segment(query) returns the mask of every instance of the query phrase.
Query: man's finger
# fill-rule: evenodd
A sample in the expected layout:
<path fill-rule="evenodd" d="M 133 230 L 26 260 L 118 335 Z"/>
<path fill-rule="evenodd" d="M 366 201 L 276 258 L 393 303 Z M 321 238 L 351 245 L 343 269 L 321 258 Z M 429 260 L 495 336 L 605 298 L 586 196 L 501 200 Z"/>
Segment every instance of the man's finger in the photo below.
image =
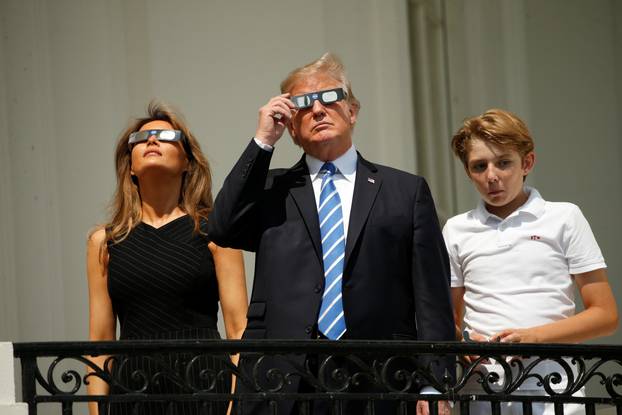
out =
<path fill-rule="evenodd" d="M 288 118 L 291 118 L 292 112 L 291 108 L 289 106 L 282 102 L 278 102 L 273 105 L 273 109 L 276 110 L 278 109 L 280 113 L 285 114 L 287 114 Z"/>
<path fill-rule="evenodd" d="M 270 109 L 269 115 L 276 121 L 279 121 L 285 123 L 291 118 L 291 113 L 289 109 L 285 109 L 277 106 L 275 106 Z"/>
<path fill-rule="evenodd" d="M 288 96 L 284 96 L 284 95 L 288 95 L 290 94 L 285 94 L 280 96 L 274 97 L 270 100 L 268 104 L 270 105 L 274 105 L 281 104 L 285 107 L 289 108 L 290 109 L 295 109 L 296 107 L 292 101 L 290 100 Z"/>

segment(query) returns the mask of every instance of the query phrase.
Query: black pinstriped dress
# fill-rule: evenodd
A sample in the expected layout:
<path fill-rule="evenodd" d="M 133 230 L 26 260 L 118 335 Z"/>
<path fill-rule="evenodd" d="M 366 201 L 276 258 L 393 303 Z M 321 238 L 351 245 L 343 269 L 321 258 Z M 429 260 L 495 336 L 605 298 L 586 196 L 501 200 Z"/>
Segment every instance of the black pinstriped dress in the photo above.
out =
<path fill-rule="evenodd" d="M 187 214 L 158 228 L 142 223 L 135 228 L 125 240 L 116 244 L 109 244 L 108 287 L 114 311 L 120 323 L 120 340 L 136 339 L 220 339 L 216 326 L 218 307 L 218 289 L 213 258 L 207 246 L 209 241 L 207 237 L 193 232 L 194 222 Z M 125 389 L 136 390 L 148 382 L 147 393 L 192 393 L 194 388 L 201 390 L 209 389 L 209 383 L 215 378 L 201 379 L 198 374 L 207 367 L 209 373 L 215 373 L 223 367 L 225 356 L 214 357 L 204 357 L 190 365 L 192 375 L 189 380 L 185 370 L 190 358 L 187 354 L 153 356 L 149 358 L 133 358 L 123 362 L 122 356 L 114 367 L 116 377 L 123 386 L 111 386 L 111 393 L 125 393 Z M 175 414 L 184 415 L 211 413 L 207 407 L 194 403 L 146 403 L 137 405 L 113 403 L 109 408 L 110 414 Z M 229 376 L 218 378 L 214 392 L 227 393 L 230 389 Z M 217 414 L 225 414 L 225 404 L 214 404 L 211 409 Z M 202 231 L 206 232 L 207 224 L 204 220 L 201 224 Z"/>

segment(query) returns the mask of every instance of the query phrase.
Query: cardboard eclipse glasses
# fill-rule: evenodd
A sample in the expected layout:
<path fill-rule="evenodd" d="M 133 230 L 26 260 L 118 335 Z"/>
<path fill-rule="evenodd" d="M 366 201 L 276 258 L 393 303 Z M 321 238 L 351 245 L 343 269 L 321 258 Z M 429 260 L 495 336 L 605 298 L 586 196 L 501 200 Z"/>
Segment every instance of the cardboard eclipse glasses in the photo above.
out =
<path fill-rule="evenodd" d="M 181 141 L 185 138 L 183 134 L 180 130 L 145 130 L 141 131 L 134 132 L 129 135 L 128 144 L 130 147 L 135 144 L 147 141 L 151 135 L 155 136 L 158 141 L 165 142 L 170 142 Z"/>
<path fill-rule="evenodd" d="M 332 104 L 338 101 L 342 100 L 347 97 L 347 93 L 341 88 L 336 88 L 334 89 L 324 90 L 291 97 L 290 100 L 293 102 L 297 109 L 304 109 L 313 106 L 315 101 L 320 101 L 324 105 Z"/>
<path fill-rule="evenodd" d="M 192 150 L 186 136 L 179 130 L 146 130 L 142 131 L 138 131 L 130 134 L 128 141 L 128 145 L 131 152 L 134 145 L 139 143 L 148 141 L 150 136 L 155 136 L 158 141 L 163 142 L 175 142 L 180 141 L 182 144 L 188 158 L 192 161 L 193 157 Z"/>

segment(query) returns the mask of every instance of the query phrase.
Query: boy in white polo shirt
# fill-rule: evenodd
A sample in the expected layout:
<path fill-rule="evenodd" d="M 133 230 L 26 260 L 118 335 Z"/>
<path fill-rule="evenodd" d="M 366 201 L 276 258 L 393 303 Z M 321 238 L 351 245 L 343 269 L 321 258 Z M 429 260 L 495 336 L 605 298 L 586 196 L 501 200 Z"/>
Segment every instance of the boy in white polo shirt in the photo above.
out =
<path fill-rule="evenodd" d="M 461 323 L 472 340 L 532 343 L 572 343 L 611 334 L 618 325 L 617 308 L 607 278 L 604 260 L 588 223 L 577 206 L 569 203 L 544 201 L 536 189 L 524 186 L 524 180 L 535 164 L 534 143 L 525 125 L 517 116 L 503 110 L 492 109 L 479 116 L 468 119 L 452 139 L 452 150 L 463 163 L 467 175 L 483 198 L 475 209 L 451 218 L 445 226 L 443 232 L 450 258 L 452 295 L 457 333 L 462 333 Z M 574 282 L 578 287 L 585 309 L 575 315 Z M 534 414 L 553 414 L 553 405 L 533 404 Z M 489 413 L 491 405 L 480 403 L 471 405 L 471 414 Z M 508 403 L 502 409 L 504 414 L 522 414 L 520 405 Z M 521 392 L 529 393 L 542 388 L 533 382 L 523 384 Z M 565 405 L 566 414 L 585 413 L 579 405 Z M 537 367 L 544 371 L 552 369 L 541 364 Z"/>

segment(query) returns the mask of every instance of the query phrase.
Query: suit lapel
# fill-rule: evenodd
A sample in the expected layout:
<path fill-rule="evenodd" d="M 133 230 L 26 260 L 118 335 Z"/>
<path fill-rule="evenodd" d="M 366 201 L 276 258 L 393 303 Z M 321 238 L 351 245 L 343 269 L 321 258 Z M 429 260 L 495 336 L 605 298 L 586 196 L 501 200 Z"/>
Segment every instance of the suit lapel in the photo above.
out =
<path fill-rule="evenodd" d="M 303 156 L 301 160 L 289 170 L 295 180 L 289 190 L 290 193 L 299 210 L 313 244 L 318 259 L 322 259 L 321 237 L 320 235 L 319 222 L 314 193 L 307 166 Z"/>
<path fill-rule="evenodd" d="M 382 184 L 382 180 L 378 173 L 378 169 L 371 163 L 363 159 L 361 155 L 357 153 L 358 157 L 357 164 L 357 170 L 353 196 L 346 246 L 344 269 L 348 267 L 348 261 L 370 213 L 377 195 Z"/>

